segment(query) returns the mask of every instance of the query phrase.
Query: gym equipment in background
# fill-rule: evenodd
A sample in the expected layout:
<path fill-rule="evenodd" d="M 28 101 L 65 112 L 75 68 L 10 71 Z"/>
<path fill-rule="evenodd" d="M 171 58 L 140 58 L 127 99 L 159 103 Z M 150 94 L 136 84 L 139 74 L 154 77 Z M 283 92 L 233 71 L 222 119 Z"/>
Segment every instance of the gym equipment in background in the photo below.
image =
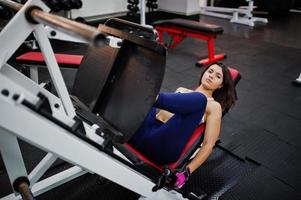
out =
<path fill-rule="evenodd" d="M 130 19 L 134 19 L 138 17 L 139 5 L 138 7 L 139 1 L 140 0 L 128 0 L 127 10 L 128 9 L 127 15 Z"/>
<path fill-rule="evenodd" d="M 66 16 L 68 16 L 68 18 L 72 18 L 71 16 L 71 12 L 69 12 L 73 9 L 78 9 L 82 8 L 83 3 L 82 0 L 61 0 L 63 1 L 55 0 L 44 0 L 44 3 L 48 6 L 50 7 L 51 11 L 55 12 L 64 11 Z M 76 37 L 72 37 L 72 35 L 68 34 L 48 26 L 46 26 L 45 29 L 49 38 L 51 39 L 55 39 L 59 40 L 75 42 L 82 43 L 86 42 Z M 80 20 L 83 24 L 84 20 L 84 19 L 79 17 L 74 21 L 78 21 Z"/>
<path fill-rule="evenodd" d="M 42 0 L 51 10 L 53 12 L 66 11 L 70 11 L 72 9 L 80 9 L 82 6 L 83 5 L 82 0 Z M 21 0 L 20 2 L 21 4 L 25 4 L 28 0 Z"/>
<path fill-rule="evenodd" d="M 158 7 L 158 0 L 147 0 L 146 7 L 148 7 L 148 19 L 149 17 L 148 21 L 151 22 L 152 20 L 152 15 L 155 9 L 156 10 Z"/>
<path fill-rule="evenodd" d="M 146 7 L 148 7 L 149 11 L 149 12 L 153 12 L 154 10 L 158 8 L 158 4 L 157 1 L 159 0 L 147 0 Z"/>
<path fill-rule="evenodd" d="M 217 25 L 183 19 L 173 19 L 169 20 L 164 20 L 158 21 L 153 23 L 155 27 L 158 32 L 159 38 L 159 42 L 163 45 L 163 33 L 166 32 L 171 38 L 170 44 L 166 44 L 168 48 L 173 48 L 177 45 L 183 40 L 187 37 L 195 38 L 207 41 L 208 53 L 208 58 L 203 59 L 197 62 L 196 65 L 199 66 L 207 65 L 216 62 L 225 58 L 225 54 L 219 54 L 215 55 L 214 50 L 214 39 L 219 35 L 223 33 L 223 28 Z"/>
<path fill-rule="evenodd" d="M 152 9 L 155 9 L 159 6 L 156 4 L 156 0 L 148 1 L 146 5 L 145 0 L 128 0 L 128 4 L 127 9 L 128 7 L 129 12 L 127 12 L 127 16 L 131 18 L 130 19 L 134 21 L 138 21 L 138 13 L 140 10 L 140 25 L 148 27 L 152 27 L 151 26 L 146 24 L 146 13 L 145 8 L 146 6 Z M 138 5 L 140 1 L 140 7 L 139 9 Z"/>
<path fill-rule="evenodd" d="M 230 22 L 235 23 L 251 26 L 252 27 L 258 22 L 266 24 L 268 22 L 267 18 L 255 17 L 253 15 L 253 9 L 257 7 L 254 6 L 254 1 L 252 0 L 245 0 L 248 2 L 248 6 L 242 6 L 238 8 L 214 7 L 214 0 L 211 0 L 210 5 L 211 6 L 205 6 L 200 8 L 200 14 L 205 15 L 217 17 L 228 19 L 230 19 Z"/>

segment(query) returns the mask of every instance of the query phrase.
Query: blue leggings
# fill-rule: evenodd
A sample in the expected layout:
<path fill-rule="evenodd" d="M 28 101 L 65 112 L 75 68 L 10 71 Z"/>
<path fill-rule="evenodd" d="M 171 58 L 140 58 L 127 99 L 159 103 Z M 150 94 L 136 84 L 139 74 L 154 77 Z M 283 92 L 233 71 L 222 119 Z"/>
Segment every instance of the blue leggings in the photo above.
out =
<path fill-rule="evenodd" d="M 173 163 L 179 158 L 182 151 L 191 136 L 200 122 L 204 114 L 206 108 L 207 100 L 206 96 L 198 92 L 192 92 L 190 93 L 160 93 L 157 100 L 151 109 L 140 127 L 129 142 L 136 149 L 155 163 L 161 165 Z M 164 123 L 156 119 L 156 108 L 166 110 L 175 114 L 165 123 Z"/>

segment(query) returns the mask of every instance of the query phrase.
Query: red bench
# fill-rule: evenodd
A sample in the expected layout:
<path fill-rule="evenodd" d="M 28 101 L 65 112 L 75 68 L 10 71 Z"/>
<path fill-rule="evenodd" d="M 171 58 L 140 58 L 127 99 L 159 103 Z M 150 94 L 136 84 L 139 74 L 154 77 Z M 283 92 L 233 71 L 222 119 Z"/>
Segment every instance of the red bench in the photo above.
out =
<path fill-rule="evenodd" d="M 215 55 L 214 50 L 214 40 L 218 35 L 223 33 L 223 28 L 217 25 L 183 19 L 172 19 L 170 20 L 164 20 L 158 21 L 154 23 L 155 28 L 158 32 L 159 38 L 159 42 L 163 45 L 163 33 L 165 32 L 169 34 L 172 38 L 172 44 L 169 45 L 169 48 L 173 48 L 177 45 L 184 39 L 187 37 L 195 38 L 207 41 L 208 53 L 208 58 L 201 60 L 197 62 L 197 66 L 201 66 L 210 64 L 216 62 L 225 58 L 225 54 L 219 54 Z"/>
<path fill-rule="evenodd" d="M 43 55 L 41 52 L 28 52 L 26 53 L 21 55 L 16 58 L 16 61 L 24 66 L 29 66 L 30 68 L 30 78 L 36 82 L 39 82 L 38 73 L 38 67 L 45 67 L 46 65 Z M 73 55 L 65 54 L 55 53 L 55 57 L 57 62 L 60 67 L 69 68 L 73 68 L 77 69 L 82 61 L 83 57 L 82 55 Z"/>
<path fill-rule="evenodd" d="M 55 53 L 55 57 L 60 67 L 73 68 L 78 68 L 82 60 L 83 56 L 81 55 L 71 55 L 65 54 Z M 16 58 L 17 61 L 23 64 L 30 65 L 46 65 L 44 58 L 41 52 L 28 52 L 26 53 L 21 55 Z"/>

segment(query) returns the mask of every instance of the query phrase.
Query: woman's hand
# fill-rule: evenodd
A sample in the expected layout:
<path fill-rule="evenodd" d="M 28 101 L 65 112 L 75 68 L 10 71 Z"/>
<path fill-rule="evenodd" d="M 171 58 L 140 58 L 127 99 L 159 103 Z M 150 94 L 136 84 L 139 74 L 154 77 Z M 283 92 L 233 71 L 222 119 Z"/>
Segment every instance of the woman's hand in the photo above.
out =
<path fill-rule="evenodd" d="M 191 173 L 189 168 L 188 167 L 184 167 L 183 169 L 179 171 L 175 174 L 176 178 L 176 181 L 174 186 L 178 189 L 182 187 L 188 180 L 190 176 Z"/>

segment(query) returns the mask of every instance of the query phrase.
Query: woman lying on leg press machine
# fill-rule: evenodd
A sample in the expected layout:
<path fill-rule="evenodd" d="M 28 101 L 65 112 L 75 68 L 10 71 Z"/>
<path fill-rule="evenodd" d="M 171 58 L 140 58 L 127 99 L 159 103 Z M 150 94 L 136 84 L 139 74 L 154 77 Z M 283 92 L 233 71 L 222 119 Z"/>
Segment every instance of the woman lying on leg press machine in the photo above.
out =
<path fill-rule="evenodd" d="M 175 187 L 179 188 L 183 186 L 192 172 L 202 165 L 211 153 L 219 135 L 221 123 L 222 111 L 229 109 L 235 102 L 234 87 L 230 72 L 227 67 L 220 63 L 216 63 L 211 65 L 205 70 L 201 76 L 199 85 L 194 91 L 179 87 L 175 93 L 160 93 L 154 105 L 149 112 L 141 126 L 131 139 L 129 143 L 140 152 L 159 165 L 166 165 L 176 161 L 179 157 L 185 145 L 198 125 L 206 121 L 206 125 L 204 137 L 200 150 L 191 162 L 188 163 L 184 169 L 176 173 L 177 181 L 176 179 Z M 156 114 L 156 108 L 161 109 Z"/>

